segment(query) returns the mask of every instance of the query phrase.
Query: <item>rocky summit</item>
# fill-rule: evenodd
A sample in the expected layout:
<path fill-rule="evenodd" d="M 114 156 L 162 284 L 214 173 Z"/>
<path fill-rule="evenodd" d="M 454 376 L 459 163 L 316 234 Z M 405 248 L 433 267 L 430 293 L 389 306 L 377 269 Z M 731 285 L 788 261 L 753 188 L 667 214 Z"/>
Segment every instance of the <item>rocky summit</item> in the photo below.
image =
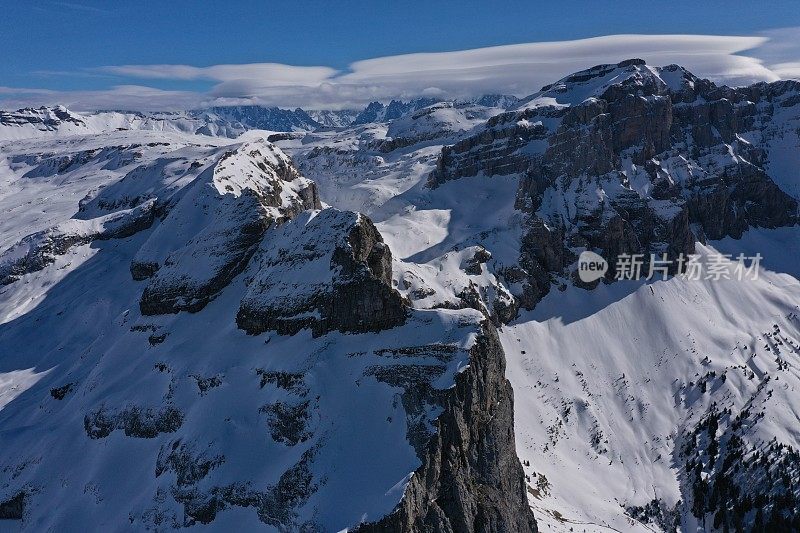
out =
<path fill-rule="evenodd" d="M 576 251 L 587 248 L 600 251 L 612 263 L 605 279 L 613 280 L 617 257 L 622 254 L 665 255 L 670 258 L 695 252 L 694 242 L 727 237 L 739 238 L 750 227 L 773 228 L 797 224 L 798 200 L 780 188 L 767 172 L 771 157 L 785 157 L 769 149 L 776 136 L 783 136 L 790 125 L 783 110 L 796 105 L 800 84 L 787 82 L 732 89 L 701 80 L 677 65 L 650 67 L 640 60 L 628 60 L 615 65 L 603 65 L 571 75 L 525 99 L 515 110 L 494 117 L 467 138 L 443 149 L 429 180 L 432 187 L 467 176 L 520 174 L 517 207 L 528 215 L 518 271 L 511 273 L 525 284 L 521 299 L 525 307 L 533 307 L 557 280 L 574 278 L 567 268 L 576 261 Z"/>
<path fill-rule="evenodd" d="M 796 433 L 800 386 L 799 231 L 800 82 L 780 81 L 732 88 L 703 79 L 676 65 L 655 66 L 631 59 L 576 72 L 529 95 L 374 102 L 361 111 L 282 109 L 251 105 L 156 113 L 113 111 L 77 113 L 60 106 L 0 113 L 0 479 L 0 522 L 24 531 L 120 530 L 481 532 L 592 531 L 794 531 L 798 524 L 800 453 Z M 577 266 L 584 251 L 608 263 L 596 280 L 582 281 Z M 641 256 L 641 277 L 619 276 L 625 257 Z M 711 275 L 690 277 L 688 259 Z M 663 275 L 647 276 L 657 260 L 665 264 Z"/>
<path fill-rule="evenodd" d="M 112 135 L 74 137 L 68 141 L 13 143 L 10 157 L 20 187 L 33 178 L 44 189 L 64 184 L 71 197 L 58 224 L 44 211 L 31 224 L 43 228 L 9 245 L 0 259 L 8 298 L 35 290 L 39 302 L 26 311 L 9 304 L 2 334 L 4 346 L 16 346 L 12 362 L 37 357 L 41 365 L 57 368 L 42 382 L 34 371 L 17 376 L 32 387 L 3 410 L 3 467 L 14 464 L 19 474 L 4 479 L 0 516 L 36 527 L 70 527 L 102 522 L 155 531 L 204 524 L 222 528 L 256 524 L 278 530 L 407 529 L 435 520 L 439 528 L 483 530 L 482 522 L 498 531 L 536 525 L 526 502 L 523 472 L 514 452 L 512 392 L 503 372 L 504 358 L 494 326 L 475 311 L 415 311 L 392 285 L 392 253 L 367 215 L 322 207 L 315 184 L 302 176 L 282 151 L 263 139 L 241 142 L 174 134 L 119 132 Z M 449 492 L 455 478 L 470 501 L 429 503 Z M 34 333 L 46 316 L 60 316 L 58 328 L 45 337 Z M 56 501 L 66 509 L 77 505 L 78 512 L 65 515 L 51 512 Z M 449 442 L 467 443 L 463 451 L 451 451 Z M 67 503 L 86 489 L 93 497 Z M 486 488 L 474 493 L 474 482 Z"/>

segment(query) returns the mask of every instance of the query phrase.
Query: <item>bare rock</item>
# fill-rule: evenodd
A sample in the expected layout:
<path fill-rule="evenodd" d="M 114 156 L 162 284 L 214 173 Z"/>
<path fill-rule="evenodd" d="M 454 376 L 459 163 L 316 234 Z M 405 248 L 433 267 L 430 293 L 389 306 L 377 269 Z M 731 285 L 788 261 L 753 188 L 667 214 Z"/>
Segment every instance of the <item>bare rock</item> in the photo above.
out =
<path fill-rule="evenodd" d="M 303 210 L 319 208 L 320 204 L 314 183 L 300 176 L 287 156 L 271 145 L 260 142 L 247 143 L 225 153 L 211 166 L 201 173 L 170 209 L 169 213 L 138 252 L 130 268 L 134 279 L 149 279 L 140 301 L 140 310 L 146 315 L 199 311 L 238 275 L 245 269 L 268 227 L 291 219 Z"/>
<path fill-rule="evenodd" d="M 378 331 L 402 324 L 406 317 L 405 302 L 391 286 L 391 252 L 372 222 L 363 215 L 326 208 L 314 216 L 305 215 L 264 236 L 258 256 L 254 261 L 253 279 L 237 313 L 237 325 L 252 335 L 271 330 L 283 334 L 292 334 L 304 328 L 311 328 L 315 336 L 337 329 L 344 332 Z"/>
<path fill-rule="evenodd" d="M 513 409 L 513 394 L 510 385 L 504 376 L 505 366 L 503 351 L 493 325 L 487 322 L 470 354 L 470 366 L 456 378 L 456 385 L 443 401 L 444 411 L 437 421 L 437 431 L 428 444 L 422 465 L 414 474 L 398 507 L 390 514 L 375 523 L 365 524 L 358 528 L 358 532 L 401 532 L 424 531 L 447 532 L 537 532 L 538 527 L 528 504 L 523 471 L 515 452 Z"/>

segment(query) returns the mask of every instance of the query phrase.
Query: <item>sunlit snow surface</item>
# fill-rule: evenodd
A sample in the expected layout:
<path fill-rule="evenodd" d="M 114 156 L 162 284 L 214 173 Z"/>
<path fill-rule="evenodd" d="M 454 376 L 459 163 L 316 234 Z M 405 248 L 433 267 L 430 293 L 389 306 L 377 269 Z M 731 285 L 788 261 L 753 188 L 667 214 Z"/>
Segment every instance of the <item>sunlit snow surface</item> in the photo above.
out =
<path fill-rule="evenodd" d="M 466 349 L 473 340 L 478 313 L 435 310 L 471 281 L 488 288 L 498 282 L 492 272 L 517 262 L 524 217 L 513 207 L 519 175 L 460 178 L 432 190 L 425 185 L 442 145 L 454 143 L 496 111 L 485 111 L 480 119 L 446 106 L 413 119 L 310 134 L 278 143 L 320 188 L 323 203 L 364 212 L 373 219 L 393 252 L 396 287 L 406 295 L 423 285 L 436 291 L 411 303 L 418 308 L 406 326 L 377 334 L 280 337 L 269 334 L 251 337 L 236 328 L 234 318 L 249 273 L 244 273 L 202 312 L 149 318 L 138 315 L 139 285 L 130 281 L 129 262 L 151 233 L 74 248 L 45 269 L 0 290 L 0 403 L 12 401 L 12 409 L 0 410 L 0 462 L 21 466 L 20 477 L 40 486 L 54 516 L 36 526 L 76 525 L 75 513 L 95 509 L 88 520 L 102 527 L 139 519 L 156 505 L 151 496 L 173 480 L 152 475 L 159 444 L 151 439 L 125 439 L 119 431 L 87 444 L 82 417 L 103 398 L 111 409 L 132 402 L 146 406 L 170 397 L 187 415 L 178 436 L 211 458 L 224 452 L 227 460 L 214 473 L 218 483 L 245 479 L 266 485 L 299 460 L 302 451 L 320 443 L 314 475 L 330 480 L 303 509 L 304 515 L 335 529 L 380 516 L 395 505 L 418 459 L 406 440 L 404 415 L 392 390 L 362 376 L 368 367 L 382 362 L 376 349 L 447 341 Z M 753 401 L 768 414 L 748 435 L 753 441 L 773 438 L 800 447 L 800 250 L 800 228 L 751 229 L 739 240 L 729 239 L 698 246 L 701 253 L 764 255 L 758 281 L 690 281 L 677 278 L 649 283 L 619 282 L 588 291 L 573 287 L 553 291 L 535 308 L 499 330 L 507 360 L 507 375 L 514 388 L 517 450 L 529 478 L 529 500 L 542 531 L 653 531 L 625 515 L 625 508 L 659 498 L 671 506 L 681 497 L 682 465 L 676 456 L 676 442 L 714 402 L 737 410 Z M 74 215 L 82 196 L 121 177 L 115 166 L 129 164 L 137 148 L 103 153 L 103 146 L 169 141 L 170 147 L 150 146 L 139 157 L 157 159 L 170 151 L 202 159 L 235 141 L 173 133 L 122 132 L 93 137 L 19 141 L 0 145 L 0 241 L 4 250 L 24 235 L 47 228 Z M 269 438 L 259 406 L 289 399 L 290 391 L 258 386 L 257 369 L 303 373 L 320 414 L 311 421 L 315 440 L 290 452 Z M 768 133 L 769 175 L 788 193 L 798 198 L 798 139 L 793 127 Z M 558 86 L 523 101 L 519 109 L 573 105 L 594 96 L 619 75 L 611 71 L 569 93 L 558 93 Z M 229 508 L 208 529 L 263 526 L 250 509 Z M 74 167 L 66 160 L 44 166 L 29 154 L 76 152 L 84 149 L 101 150 Z M 467 278 L 462 268 L 477 244 L 492 252 L 492 265 Z M 81 384 L 78 393 L 54 403 L 47 390 L 74 381 Z M 467 356 L 463 351 L 449 363 L 437 386 L 447 387 Z M 698 379 L 713 371 L 728 378 L 704 393 L 697 388 Z M 681 158 L 662 162 L 676 180 L 692 171 Z M 625 162 L 632 189 L 648 194 L 640 170 Z M 564 210 L 569 191 L 545 200 L 544 209 Z M 221 376 L 223 384 L 200 395 L 198 379 Z M 388 138 L 410 139 L 409 144 L 384 152 L 380 145 Z M 75 464 L 80 480 L 61 476 L 64 464 Z M 769 397 L 758 388 L 767 374 L 774 376 Z M 255 141 L 269 134 L 252 130 L 242 140 Z M 683 81 L 660 72 L 663 82 L 673 87 Z M 158 171 L 177 178 L 174 165 L 163 165 Z M 132 501 L 125 486 L 145 488 Z M 789 367 L 778 371 L 776 347 Z M 165 333 L 163 343 L 152 345 L 148 337 Z M 684 525 L 690 531 L 697 526 L 687 514 Z M 175 504 L 167 510 L 181 516 Z"/>
<path fill-rule="evenodd" d="M 588 291 L 570 286 L 563 292 L 554 289 L 536 308 L 499 330 L 508 362 L 507 375 L 514 388 L 517 449 L 529 479 L 529 498 L 542 531 L 654 531 L 654 524 L 641 524 L 627 515 L 624 507 L 645 505 L 656 497 L 670 507 L 680 500 L 683 464 L 676 454 L 676 439 L 692 429 L 713 401 L 736 412 L 750 402 L 763 407 L 767 415 L 747 436 L 753 442 L 777 440 L 800 448 L 800 228 L 749 229 L 740 240 L 729 239 L 697 246 L 701 254 L 763 255 L 759 280 L 725 281 L 673 279 L 648 283 L 620 282 Z M 286 146 L 309 177 L 318 180 L 324 200 L 370 213 L 394 252 L 397 286 L 408 294 L 422 284 L 436 293 L 411 302 L 418 307 L 442 305 L 470 280 L 488 288 L 496 281 L 487 269 L 465 281 L 463 259 L 472 245 L 483 245 L 493 254 L 492 271 L 517 262 L 522 218 L 513 205 L 519 175 L 459 178 L 431 190 L 424 185 L 436 163 L 431 140 L 386 154 L 371 149 L 371 139 L 386 137 L 385 124 L 312 136 Z M 784 190 L 798 199 L 798 147 L 796 107 L 789 107 L 761 141 L 769 148 L 769 174 Z M 614 70 L 564 92 L 558 84 L 522 102 L 519 109 L 573 105 L 598 95 L 620 75 Z M 575 207 L 574 191 L 566 190 L 546 194 L 542 209 L 554 213 Z M 678 157 L 661 162 L 677 181 L 697 170 Z M 625 166 L 632 189 L 647 196 L 649 180 L 640 179 L 641 168 Z M 707 393 L 700 393 L 697 381 L 712 371 L 728 378 Z M 680 70 L 652 70 L 670 88 L 685 83 Z M 780 327 L 778 350 L 790 367 L 778 371 L 773 326 Z M 778 377 L 769 396 L 758 388 L 767 374 Z M 693 531 L 697 527 L 690 513 L 684 513 L 683 527 Z"/>
<path fill-rule="evenodd" d="M 779 376 L 771 396 L 757 395 L 756 402 L 764 401 L 769 416 L 755 427 L 753 438 L 769 441 L 776 435 L 781 442 L 798 443 L 800 423 L 800 317 L 800 281 L 789 275 L 762 271 L 759 280 L 688 281 L 678 277 L 645 285 L 623 282 L 589 292 L 575 288 L 549 295 L 534 311 L 502 330 L 501 336 L 508 362 L 508 376 L 515 390 L 517 448 L 521 459 L 531 461 L 525 472 L 544 474 L 551 484 L 549 495 L 531 498 L 537 517 L 558 531 L 588 524 L 625 531 L 635 526 L 623 515 L 621 506 L 643 505 L 657 496 L 672 505 L 679 500 L 680 463 L 674 456 L 675 439 L 684 430 L 690 430 L 712 402 L 740 409 L 752 398 L 766 373 Z M 705 395 L 692 383 L 712 371 L 727 375 L 726 382 Z M 791 362 L 788 370 L 778 371 L 773 330 L 780 326 L 783 357 Z M 780 253 L 776 248 L 761 253 Z M 553 518 L 558 512 L 565 522 Z M 748 379 L 750 369 L 757 377 Z M 702 252 L 715 253 L 710 247 Z"/>
<path fill-rule="evenodd" d="M 477 311 L 414 310 L 406 325 L 376 334 L 344 335 L 336 332 L 314 339 L 307 330 L 291 337 L 268 334 L 252 336 L 237 328 L 235 316 L 259 264 L 251 265 L 200 312 L 142 317 L 138 304 L 144 283 L 131 280 L 130 262 L 167 223 L 171 224 L 173 241 L 202 221 L 187 214 L 182 220 L 176 214 L 130 237 L 76 245 L 44 267 L 0 288 L 0 464 L 4 473 L 1 500 L 11 497 L 24 486 L 32 498 L 25 525 L 29 530 L 78 529 L 87 524 L 113 529 L 129 523 L 135 529 L 184 523 L 183 506 L 172 498 L 176 474 L 157 470 L 158 457 L 180 442 L 193 458 L 212 463 L 211 473 L 195 486 L 200 492 L 236 485 L 267 492 L 286 472 L 309 456 L 310 491 L 291 512 L 290 522 L 299 525 L 310 521 L 332 532 L 383 516 L 398 504 L 411 474 L 421 463 L 407 435 L 410 423 L 398 388 L 376 378 L 381 369 L 404 363 L 431 367 L 433 388 L 450 389 L 456 374 L 464 368 L 482 316 Z M 248 183 L 246 169 L 239 175 L 237 159 L 227 156 L 225 177 L 219 168 L 207 184 L 204 169 L 225 153 L 253 154 L 269 145 L 176 133 L 118 132 L 95 136 L 49 138 L 1 143 L 3 189 L 0 194 L 0 234 L 6 248 L 27 234 L 68 222 L 78 211 L 79 200 L 86 198 L 84 213 L 109 207 L 96 198 L 138 202 L 152 194 L 175 194 L 179 200 L 192 197 L 192 184 L 201 183 L 207 199 L 195 207 L 214 213 L 213 195 L 237 196 Z M 180 427 L 151 438 L 136 438 L 117 428 L 105 437 L 90 439 L 88 418 L 100 410 L 112 414 L 131 408 L 154 411 L 172 405 L 184 415 Z M 274 439 L 263 406 L 309 402 L 309 417 L 295 443 Z M 228 506 L 209 526 L 197 525 L 197 529 L 227 530 L 265 527 L 254 510 Z M 428 344 L 447 345 L 447 357 L 393 356 L 394 351 Z M 261 382 L 263 373 L 278 372 L 303 378 L 291 387 Z M 413 416 L 430 431 L 439 408 L 430 405 Z M 155 244 L 168 251 L 173 244 L 167 236 Z M 270 229 L 265 239 L 281 239 L 279 229 Z M 219 177 L 229 178 L 230 189 L 219 185 Z M 189 209 L 180 200 L 174 210 Z"/>

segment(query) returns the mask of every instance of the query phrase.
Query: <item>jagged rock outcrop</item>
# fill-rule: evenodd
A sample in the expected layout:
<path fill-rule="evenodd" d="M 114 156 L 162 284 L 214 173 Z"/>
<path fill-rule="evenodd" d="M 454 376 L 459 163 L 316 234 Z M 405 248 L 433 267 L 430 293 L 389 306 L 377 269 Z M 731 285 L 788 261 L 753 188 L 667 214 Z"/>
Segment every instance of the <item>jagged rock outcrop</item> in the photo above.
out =
<path fill-rule="evenodd" d="M 184 413 L 170 405 L 161 409 L 147 408 L 141 408 L 137 406 L 133 406 L 117 411 L 109 411 L 103 407 L 84 416 L 84 426 L 87 436 L 92 439 L 101 439 L 108 436 L 117 429 L 123 430 L 126 436 L 138 438 L 154 438 L 162 433 L 172 433 L 179 429 L 184 420 Z"/>
<path fill-rule="evenodd" d="M 131 272 L 135 279 L 149 278 L 139 305 L 144 314 L 158 314 L 200 310 L 237 275 L 243 271 L 267 228 L 290 219 L 303 210 L 319 208 L 320 202 L 314 183 L 301 177 L 286 156 L 270 144 L 260 143 L 247 143 L 227 152 L 201 174 L 181 196 L 138 253 L 131 266 Z"/>
<path fill-rule="evenodd" d="M 413 474 L 398 508 L 381 520 L 358 528 L 359 533 L 428 531 L 435 532 L 537 532 L 537 524 L 528 505 L 523 471 L 515 452 L 512 389 L 505 377 L 504 354 L 494 327 L 486 321 L 480 336 L 470 351 L 470 366 L 456 377 L 455 387 L 449 390 L 443 401 L 444 410 L 436 422 L 436 432 L 430 439 L 425 450 L 422 466 Z"/>
<path fill-rule="evenodd" d="M 176 485 L 180 487 L 195 484 L 206 477 L 210 471 L 222 464 L 226 459 L 221 455 L 210 456 L 202 451 L 196 451 L 191 444 L 184 443 L 179 439 L 161 447 L 156 461 L 155 476 L 158 477 L 172 471 L 176 478 Z"/>
<path fill-rule="evenodd" d="M 508 322 L 516 317 L 520 304 L 494 272 L 493 256 L 485 247 L 478 245 L 448 252 L 424 264 L 401 262 L 395 277 L 398 289 L 415 308 L 474 309 L 480 312 L 496 325 Z"/>
<path fill-rule="evenodd" d="M 479 97 L 470 99 L 469 102 L 482 106 L 491 107 L 496 107 L 508 109 L 514 107 L 519 103 L 520 99 L 516 96 L 505 94 L 486 94 Z"/>
<path fill-rule="evenodd" d="M 540 124 L 529 125 L 524 114 L 507 113 L 496 116 L 489 120 L 481 131 L 450 146 L 443 147 L 435 168 L 429 178 L 430 187 L 436 187 L 447 181 L 464 177 L 478 175 L 504 175 L 526 171 L 527 165 L 526 160 L 510 156 L 531 141 L 545 141 L 549 130 Z M 557 117 L 562 113 L 556 111 L 552 113 Z M 535 114 L 529 111 L 529 117 Z"/>
<path fill-rule="evenodd" d="M 228 124 L 242 131 L 252 129 L 259 129 L 277 131 L 311 131 L 323 125 L 318 122 L 305 111 L 299 108 L 293 110 L 255 105 L 241 105 L 239 106 L 211 107 L 206 109 L 194 111 L 195 116 L 205 118 L 209 124 Z M 213 134 L 209 130 L 206 134 Z"/>
<path fill-rule="evenodd" d="M 770 136 L 777 136 L 772 120 L 781 108 L 797 105 L 798 84 L 780 82 L 733 89 L 697 78 L 678 66 L 650 67 L 640 60 L 628 60 L 615 65 L 602 65 L 567 77 L 524 100 L 516 110 L 493 117 L 472 136 L 443 149 L 429 183 L 432 188 L 463 176 L 520 174 L 517 207 L 527 214 L 528 221 L 520 252 L 520 265 L 526 279 L 522 293 L 515 294 L 526 308 L 534 306 L 553 285 L 578 280 L 570 270 L 581 249 L 595 250 L 610 262 L 605 281 L 613 281 L 618 254 L 644 254 L 646 271 L 650 254 L 667 254 L 668 259 L 694 252 L 694 241 L 739 236 L 749 227 L 780 227 L 798 222 L 798 200 L 780 188 L 768 173 Z"/>
<path fill-rule="evenodd" d="M 307 214 L 265 235 L 257 256 L 253 261 L 255 273 L 237 315 L 238 326 L 252 335 L 271 330 L 290 335 L 308 326 L 316 336 L 336 329 L 346 332 L 378 331 L 402 324 L 407 314 L 402 297 L 391 287 L 391 252 L 370 219 L 356 213 L 327 209 L 315 214 Z"/>
<path fill-rule="evenodd" d="M 404 115 L 418 110 L 436 103 L 439 100 L 432 98 L 418 98 L 408 101 L 393 100 L 388 104 L 384 104 L 376 101 L 369 104 L 352 120 L 352 125 L 360 125 L 379 122 L 387 122 L 399 118 Z"/>
<path fill-rule="evenodd" d="M 349 126 L 355 119 L 359 112 L 360 111 L 346 109 L 344 110 L 308 110 L 307 112 L 309 116 L 323 127 L 330 128 L 341 128 Z"/>

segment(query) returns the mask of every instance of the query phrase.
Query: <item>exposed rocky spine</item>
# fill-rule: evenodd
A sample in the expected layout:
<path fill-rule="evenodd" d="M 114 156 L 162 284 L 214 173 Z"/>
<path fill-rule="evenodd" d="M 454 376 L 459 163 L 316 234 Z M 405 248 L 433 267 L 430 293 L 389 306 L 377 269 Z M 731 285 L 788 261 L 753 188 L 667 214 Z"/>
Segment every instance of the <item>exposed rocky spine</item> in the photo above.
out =
<path fill-rule="evenodd" d="M 582 249 L 596 250 L 611 263 L 605 281 L 614 281 L 618 254 L 643 254 L 646 271 L 651 253 L 673 260 L 680 254 L 693 254 L 695 240 L 738 238 L 750 227 L 774 228 L 798 223 L 798 201 L 779 188 L 766 172 L 766 150 L 750 140 L 765 135 L 777 110 L 797 103 L 785 94 L 798 88 L 797 82 L 779 82 L 732 89 L 701 80 L 675 65 L 658 69 L 634 59 L 611 65 L 601 65 L 565 78 L 524 100 L 517 110 L 493 117 L 473 135 L 443 150 L 428 182 L 432 188 L 465 176 L 520 174 L 517 206 L 529 217 L 520 252 L 520 270 L 510 269 L 506 282 L 523 282 L 523 292 L 515 294 L 523 307 L 531 308 L 555 285 L 582 284 L 570 269 Z"/>
<path fill-rule="evenodd" d="M 423 459 L 423 465 L 413 474 L 398 508 L 378 522 L 363 525 L 357 530 L 361 533 L 384 532 L 538 532 L 537 525 L 528 503 L 523 471 L 515 450 L 512 388 L 505 376 L 505 358 L 495 327 L 484 321 L 482 332 L 471 350 L 469 367 L 457 376 L 455 386 L 449 390 L 443 402 L 444 411 L 436 421 L 437 430 L 428 443 Z"/>

